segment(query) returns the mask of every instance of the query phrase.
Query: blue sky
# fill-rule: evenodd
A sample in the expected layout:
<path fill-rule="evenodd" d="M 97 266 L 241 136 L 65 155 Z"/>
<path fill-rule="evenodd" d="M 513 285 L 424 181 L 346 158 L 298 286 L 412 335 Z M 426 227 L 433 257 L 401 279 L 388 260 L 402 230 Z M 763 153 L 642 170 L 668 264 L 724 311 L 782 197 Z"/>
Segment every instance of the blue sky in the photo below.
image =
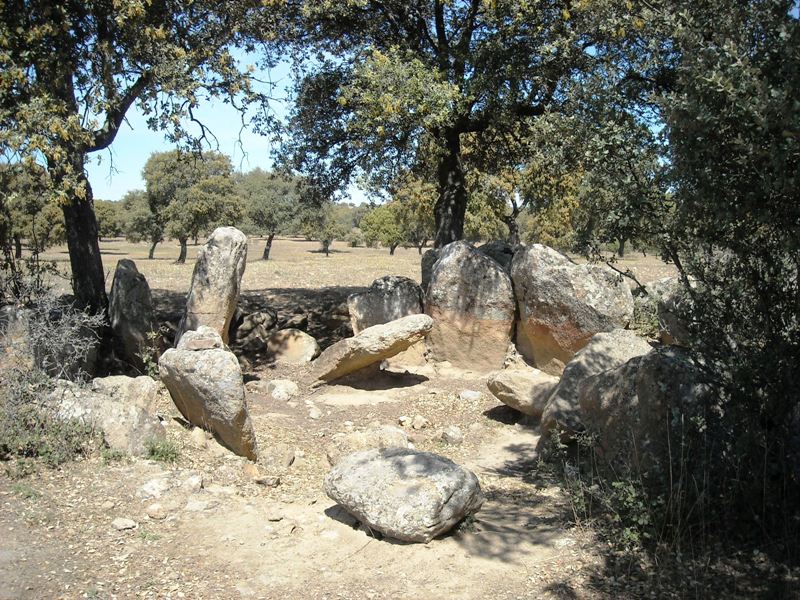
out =
<path fill-rule="evenodd" d="M 108 150 L 90 155 L 87 170 L 95 199 L 120 200 L 129 190 L 145 188 L 140 172 L 152 152 L 168 151 L 175 147 L 166 140 L 162 132 L 149 130 L 145 118 L 137 107 L 133 106 L 128 112 L 126 121 Z M 211 148 L 229 155 L 236 170 L 247 171 L 257 168 L 270 169 L 272 162 L 270 157 L 271 146 L 267 138 L 247 130 L 241 131 L 241 147 L 240 142 L 241 117 L 236 109 L 220 100 L 201 100 L 195 114 L 217 138 L 218 147 Z M 286 98 L 289 83 L 288 66 L 282 65 L 268 74 L 262 71 L 255 73 L 259 79 L 271 78 L 278 86 L 272 95 Z M 276 101 L 270 107 L 281 117 L 286 114 L 287 106 L 286 102 Z M 254 57 L 242 56 L 240 63 L 257 63 Z"/>

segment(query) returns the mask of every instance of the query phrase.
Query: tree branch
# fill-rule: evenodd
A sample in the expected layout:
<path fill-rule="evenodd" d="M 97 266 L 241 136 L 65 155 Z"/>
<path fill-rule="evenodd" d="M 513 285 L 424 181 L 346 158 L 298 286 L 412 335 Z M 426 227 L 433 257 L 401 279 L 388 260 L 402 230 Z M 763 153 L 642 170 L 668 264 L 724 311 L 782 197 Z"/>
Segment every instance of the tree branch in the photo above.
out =
<path fill-rule="evenodd" d="M 142 93 L 152 79 L 152 75 L 149 71 L 140 75 L 134 84 L 129 87 L 117 105 L 109 109 L 103 128 L 94 132 L 93 140 L 86 152 L 91 152 L 107 148 L 114 140 L 129 108 L 133 103 Z"/>

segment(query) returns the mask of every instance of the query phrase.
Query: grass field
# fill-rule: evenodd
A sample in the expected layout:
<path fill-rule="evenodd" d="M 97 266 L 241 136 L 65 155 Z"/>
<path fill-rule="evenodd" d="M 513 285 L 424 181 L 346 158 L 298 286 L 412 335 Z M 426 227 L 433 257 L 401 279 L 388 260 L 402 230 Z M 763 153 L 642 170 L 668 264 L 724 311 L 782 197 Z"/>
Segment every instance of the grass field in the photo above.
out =
<path fill-rule="evenodd" d="M 264 240 L 252 237 L 249 244 L 247 266 L 242 287 L 243 291 L 296 288 L 311 289 L 338 287 L 366 287 L 376 278 L 386 275 L 402 275 L 420 281 L 420 256 L 415 248 L 398 248 L 392 257 L 386 249 L 350 248 L 343 242 L 336 242 L 329 257 L 319 251 L 319 243 L 298 238 L 276 239 L 273 245 L 269 262 L 261 260 Z M 153 290 L 186 293 L 190 284 L 195 259 L 200 246 L 189 246 L 187 261 L 182 265 L 174 264 L 179 250 L 176 242 L 159 243 L 153 260 L 147 260 L 148 247 L 146 243 L 133 244 L 122 239 L 110 239 L 100 243 L 108 290 L 111 285 L 116 264 L 120 259 L 129 258 L 135 261 L 140 272 L 144 274 Z M 616 265 L 622 270 L 630 268 L 643 283 L 674 274 L 674 267 L 663 263 L 658 257 L 630 253 Z M 65 273 L 70 269 L 66 246 L 59 246 L 49 250 L 43 255 L 45 259 L 55 260 Z M 63 291 L 68 292 L 68 282 L 64 281 Z"/>

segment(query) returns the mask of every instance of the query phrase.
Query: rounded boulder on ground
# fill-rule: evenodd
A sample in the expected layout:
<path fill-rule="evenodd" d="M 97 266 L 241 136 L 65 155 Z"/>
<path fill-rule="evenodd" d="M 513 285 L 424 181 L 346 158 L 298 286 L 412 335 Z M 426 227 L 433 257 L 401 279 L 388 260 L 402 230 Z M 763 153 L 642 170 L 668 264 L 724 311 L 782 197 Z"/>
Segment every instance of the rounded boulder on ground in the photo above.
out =
<path fill-rule="evenodd" d="M 464 518 L 477 512 L 484 500 L 478 480 L 472 472 L 457 465 L 448 459 L 434 454 L 407 449 L 394 448 L 382 450 L 370 450 L 349 455 L 336 465 L 326 477 L 324 485 L 327 495 L 363 523 L 389 537 L 403 541 L 427 543 L 435 537 L 449 530 Z"/>

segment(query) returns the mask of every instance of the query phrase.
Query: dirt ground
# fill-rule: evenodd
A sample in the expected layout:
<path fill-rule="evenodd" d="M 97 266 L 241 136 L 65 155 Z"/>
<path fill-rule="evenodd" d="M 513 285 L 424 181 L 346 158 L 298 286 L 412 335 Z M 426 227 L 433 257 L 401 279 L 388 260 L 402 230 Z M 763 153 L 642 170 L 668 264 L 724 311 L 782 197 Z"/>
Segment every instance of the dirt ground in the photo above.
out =
<path fill-rule="evenodd" d="M 20 481 L 0 473 L 0 598 L 259 598 L 269 599 L 496 598 L 501 599 L 540 598 L 663 597 L 658 584 L 644 577 L 618 581 L 605 575 L 610 551 L 589 527 L 575 527 L 569 502 L 536 457 L 537 427 L 518 423 L 518 415 L 495 400 L 486 390 L 485 377 L 451 368 L 426 365 L 354 378 L 336 385 L 312 388 L 305 369 L 254 361 L 245 379 L 254 382 L 286 377 L 299 383 L 302 394 L 287 402 L 274 399 L 249 382 L 248 400 L 261 454 L 257 468 L 186 426 L 165 391 L 160 398 L 159 415 L 180 452 L 175 463 L 141 459 L 104 460 L 98 455 L 52 470 L 43 467 Z M 374 423 L 398 425 L 401 417 L 424 416 L 431 424 L 408 433 L 416 448 L 442 454 L 475 471 L 487 499 L 478 515 L 449 535 L 426 544 L 404 544 L 371 535 L 323 494 L 322 481 L 329 468 L 325 452 L 333 434 L 362 429 Z M 260 241 L 252 242 L 241 303 L 248 311 L 271 306 L 282 318 L 305 314 L 309 331 L 327 345 L 341 332 L 341 306 L 347 295 L 385 274 L 401 274 L 419 280 L 419 257 L 415 249 L 399 249 L 391 258 L 386 250 L 348 249 L 337 243 L 329 258 L 317 252 L 317 244 L 298 240 L 277 240 L 270 262 L 260 261 Z M 190 280 L 196 247 L 191 247 L 187 265 L 172 264 L 177 248 L 161 246 L 154 261 L 146 260 L 147 246 L 111 241 L 102 243 L 105 266 L 111 274 L 118 259 L 132 257 L 150 282 L 163 321 L 178 319 Z M 671 268 L 656 259 L 630 256 L 617 266 L 633 268 L 644 281 L 671 274 Z M 440 441 L 442 428 L 457 425 L 465 435 L 462 444 L 450 445 Z M 119 530 L 111 524 L 117 518 L 131 519 L 133 527 Z M 460 399 L 463 390 L 481 391 L 479 399 Z M 55 249 L 49 257 L 66 262 L 65 249 Z"/>

